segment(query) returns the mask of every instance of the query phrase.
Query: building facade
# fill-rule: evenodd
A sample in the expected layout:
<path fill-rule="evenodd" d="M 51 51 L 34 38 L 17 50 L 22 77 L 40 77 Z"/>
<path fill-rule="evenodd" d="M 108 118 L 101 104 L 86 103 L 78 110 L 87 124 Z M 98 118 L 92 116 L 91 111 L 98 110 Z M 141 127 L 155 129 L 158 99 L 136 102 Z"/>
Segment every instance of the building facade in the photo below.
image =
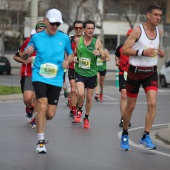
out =
<path fill-rule="evenodd" d="M 116 47 L 126 39 L 126 34 L 127 30 L 138 25 L 142 23 L 146 20 L 145 15 L 146 8 L 149 4 L 151 0 L 146 0 L 144 4 L 142 0 L 68 0 L 47 0 L 49 1 L 43 0 L 39 1 L 39 0 L 12 0 L 0 0 L 0 33 L 2 38 L 2 32 L 6 31 L 5 33 L 7 36 L 7 29 L 9 34 L 15 32 L 20 34 L 20 38 L 25 35 L 27 38 L 31 29 L 39 19 L 44 17 L 47 10 L 51 8 L 58 8 L 62 12 L 64 23 L 60 27 L 65 33 L 72 34 L 74 33 L 72 25 L 75 20 L 82 20 L 91 19 L 95 21 L 96 25 L 95 36 L 103 40 L 105 47 L 113 54 Z M 170 0 L 155 0 L 159 3 L 164 6 L 164 13 L 163 20 L 159 27 L 163 32 L 164 37 L 163 37 L 161 45 L 166 50 L 168 59 L 170 43 L 169 39 L 170 35 L 170 31 L 169 27 L 170 21 Z M 32 4 L 37 1 L 37 8 Z M 110 63 L 114 62 L 113 57 L 111 57 L 111 61 Z M 26 30 L 27 34 L 23 31 Z M 163 63 L 159 64 L 162 65 Z"/>

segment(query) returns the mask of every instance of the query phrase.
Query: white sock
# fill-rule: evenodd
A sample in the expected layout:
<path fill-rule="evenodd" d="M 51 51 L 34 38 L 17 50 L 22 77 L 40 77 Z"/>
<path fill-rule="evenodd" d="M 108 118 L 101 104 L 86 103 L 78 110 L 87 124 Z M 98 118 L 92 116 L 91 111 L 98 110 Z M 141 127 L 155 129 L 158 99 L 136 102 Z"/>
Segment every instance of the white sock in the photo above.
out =
<path fill-rule="evenodd" d="M 38 141 L 40 140 L 44 140 L 44 137 L 45 133 L 37 133 Z"/>

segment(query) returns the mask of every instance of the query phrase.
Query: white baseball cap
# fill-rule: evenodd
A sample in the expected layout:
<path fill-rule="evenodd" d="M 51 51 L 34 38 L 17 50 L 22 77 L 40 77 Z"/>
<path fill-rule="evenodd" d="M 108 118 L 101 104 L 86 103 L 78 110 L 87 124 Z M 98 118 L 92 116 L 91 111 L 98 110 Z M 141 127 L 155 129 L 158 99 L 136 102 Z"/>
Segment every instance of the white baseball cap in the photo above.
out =
<path fill-rule="evenodd" d="M 51 9 L 47 12 L 46 17 L 47 19 L 48 17 L 49 22 L 51 23 L 60 22 L 58 23 L 63 23 L 62 16 L 61 12 L 59 10 L 55 9 Z"/>

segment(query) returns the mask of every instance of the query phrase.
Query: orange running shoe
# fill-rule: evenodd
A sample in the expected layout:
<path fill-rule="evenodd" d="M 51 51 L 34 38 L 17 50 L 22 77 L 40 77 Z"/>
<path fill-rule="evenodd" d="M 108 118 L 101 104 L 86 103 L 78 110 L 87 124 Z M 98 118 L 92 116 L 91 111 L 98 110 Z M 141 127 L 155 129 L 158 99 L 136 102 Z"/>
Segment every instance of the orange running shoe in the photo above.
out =
<path fill-rule="evenodd" d="M 104 100 L 103 99 L 103 93 L 100 93 L 100 101 Z"/>
<path fill-rule="evenodd" d="M 84 123 L 83 127 L 87 129 L 91 128 L 90 127 L 90 124 L 88 119 L 86 118 L 83 119 Z"/>
<path fill-rule="evenodd" d="M 72 121 L 73 125 L 75 123 L 80 123 L 82 120 L 82 110 L 77 110 L 77 112 L 75 116 L 74 115 L 74 120 Z"/>

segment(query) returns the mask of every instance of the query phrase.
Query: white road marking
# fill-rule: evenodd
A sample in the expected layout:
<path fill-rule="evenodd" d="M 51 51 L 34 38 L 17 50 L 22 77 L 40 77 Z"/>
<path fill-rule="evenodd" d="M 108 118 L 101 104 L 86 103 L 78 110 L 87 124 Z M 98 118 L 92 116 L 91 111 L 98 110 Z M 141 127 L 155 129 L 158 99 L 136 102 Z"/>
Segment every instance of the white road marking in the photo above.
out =
<path fill-rule="evenodd" d="M 100 104 L 105 105 L 118 105 L 119 103 L 118 102 L 108 103 L 103 103 L 99 101 L 100 103 L 98 104 L 102 105 Z"/>
<path fill-rule="evenodd" d="M 104 99 L 108 100 L 106 99 L 113 100 L 119 100 L 116 98 L 114 98 L 107 95 L 103 95 Z"/>
<path fill-rule="evenodd" d="M 160 151 L 154 150 L 148 150 L 144 148 L 140 147 L 140 145 L 135 143 L 131 140 L 129 138 L 129 144 L 134 147 L 144 150 L 158 154 L 165 156 L 170 157 L 170 154 L 165 153 Z M 127 131 L 132 131 L 142 129 L 145 127 L 137 127 L 135 128 L 130 129 Z M 155 124 L 157 125 L 153 125 L 153 127 L 162 126 L 168 125 L 166 124 Z M 123 131 L 119 131 L 118 134 L 119 138 L 121 138 L 122 132 Z"/>

